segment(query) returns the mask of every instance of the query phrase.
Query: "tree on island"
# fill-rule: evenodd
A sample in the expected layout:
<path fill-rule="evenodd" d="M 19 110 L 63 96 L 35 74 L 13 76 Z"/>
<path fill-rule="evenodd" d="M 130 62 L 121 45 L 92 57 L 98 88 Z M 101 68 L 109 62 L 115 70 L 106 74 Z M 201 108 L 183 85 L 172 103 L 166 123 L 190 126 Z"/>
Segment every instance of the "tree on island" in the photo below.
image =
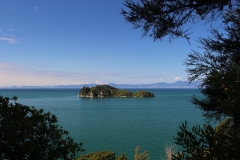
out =
<path fill-rule="evenodd" d="M 99 85 L 90 88 L 85 86 L 79 91 L 79 97 L 154 97 L 154 94 L 150 92 L 142 91 L 138 91 L 135 93 L 133 93 L 129 91 L 125 90 L 121 90 L 117 88 L 107 85 Z"/>
<path fill-rule="evenodd" d="M 89 93 L 90 89 L 89 87 L 85 87 L 85 86 L 81 89 L 80 94 L 80 95 L 85 96 Z"/>
<path fill-rule="evenodd" d="M 140 90 L 141 91 L 136 91 L 133 95 L 133 97 L 141 97 L 139 98 L 144 97 L 154 97 L 154 94 L 153 93 Z"/>
<path fill-rule="evenodd" d="M 38 110 L 33 107 L 30 107 L 16 102 L 18 97 L 9 98 L 0 96 L 0 159 L 41 159 L 45 160 L 54 159 L 61 159 L 68 160 L 72 159 L 76 157 L 78 152 L 85 151 L 82 148 L 82 143 L 77 143 L 68 135 L 68 131 L 61 129 L 63 128 L 56 123 L 58 122 L 57 117 L 49 112 L 44 113 L 43 109 Z"/>
<path fill-rule="evenodd" d="M 199 126 L 195 126 L 189 129 L 186 122 L 181 125 L 175 140 L 177 145 L 180 145 L 182 149 L 175 155 L 171 159 L 239 159 L 240 153 L 240 87 L 240 25 L 240 0 L 227 0 L 219 1 L 211 0 L 205 1 L 195 0 L 185 1 L 181 0 L 177 1 L 163 0 L 140 0 L 140 2 L 129 0 L 125 0 L 124 4 L 128 9 L 122 9 L 122 14 L 127 22 L 132 23 L 134 28 L 142 28 L 144 36 L 148 35 L 155 40 L 160 40 L 169 35 L 170 40 L 180 37 L 189 39 L 189 30 L 185 28 L 187 24 L 193 24 L 198 21 L 212 22 L 216 20 L 222 20 L 224 32 L 220 34 L 216 29 L 212 28 L 212 37 L 198 39 L 202 45 L 203 53 L 195 52 L 188 54 L 188 58 L 185 63 L 187 67 L 187 71 L 189 75 L 189 81 L 191 82 L 200 80 L 202 83 L 199 89 L 204 96 L 203 100 L 193 97 L 192 102 L 197 107 L 204 111 L 204 115 L 207 119 L 207 122 L 220 121 L 216 127 L 213 127 L 207 123 L 203 127 Z"/>

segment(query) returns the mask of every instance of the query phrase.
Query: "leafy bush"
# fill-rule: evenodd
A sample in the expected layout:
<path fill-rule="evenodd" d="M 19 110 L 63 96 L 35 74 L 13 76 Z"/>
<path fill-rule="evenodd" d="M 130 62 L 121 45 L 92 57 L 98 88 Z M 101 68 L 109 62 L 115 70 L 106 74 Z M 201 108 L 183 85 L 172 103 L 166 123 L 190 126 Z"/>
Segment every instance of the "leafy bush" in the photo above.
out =
<path fill-rule="evenodd" d="M 154 97 L 154 94 L 150 92 L 142 91 L 138 91 L 134 93 L 133 96 L 136 97 Z"/>
<path fill-rule="evenodd" d="M 61 126 L 57 125 L 57 117 L 49 112 L 45 113 L 43 109 L 38 110 L 33 107 L 31 107 L 17 103 L 17 97 L 9 98 L 0 96 L 0 151 L 0 159 L 52 159 L 60 159 L 69 160 L 75 157 L 79 151 L 85 151 L 81 148 L 83 143 L 76 143 L 72 138 L 68 136 L 68 131 L 63 130 Z"/>
<path fill-rule="evenodd" d="M 117 91 L 115 96 L 118 97 L 132 97 L 132 92 L 125 90 L 119 90 Z"/>
<path fill-rule="evenodd" d="M 110 151 L 100 151 L 98 152 L 94 152 L 87 154 L 80 156 L 82 157 L 77 158 L 77 160 L 127 160 L 127 156 L 126 158 L 125 154 L 120 155 L 119 157 L 116 157 L 116 154 L 114 152 Z"/>

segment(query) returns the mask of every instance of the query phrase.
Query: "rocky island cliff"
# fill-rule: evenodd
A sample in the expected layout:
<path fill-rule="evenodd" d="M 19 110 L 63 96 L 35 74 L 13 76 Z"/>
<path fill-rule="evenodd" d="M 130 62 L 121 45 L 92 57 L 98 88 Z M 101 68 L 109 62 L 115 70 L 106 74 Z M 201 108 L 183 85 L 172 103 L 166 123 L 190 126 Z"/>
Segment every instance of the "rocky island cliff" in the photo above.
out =
<path fill-rule="evenodd" d="M 142 91 L 137 91 L 134 93 L 131 92 L 126 90 L 121 90 L 111 86 L 107 85 L 99 85 L 90 88 L 85 86 L 79 91 L 78 97 L 137 97 L 141 98 L 146 97 L 154 97 L 154 94 L 150 92 Z"/>

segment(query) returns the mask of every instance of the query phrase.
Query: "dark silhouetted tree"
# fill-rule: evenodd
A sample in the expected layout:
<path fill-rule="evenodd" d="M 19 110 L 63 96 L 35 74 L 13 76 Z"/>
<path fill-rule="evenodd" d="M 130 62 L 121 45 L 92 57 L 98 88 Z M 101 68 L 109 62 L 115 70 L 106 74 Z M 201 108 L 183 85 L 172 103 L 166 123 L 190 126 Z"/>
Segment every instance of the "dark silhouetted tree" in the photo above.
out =
<path fill-rule="evenodd" d="M 225 118 L 227 116 L 232 117 L 235 125 L 239 126 L 240 124 L 240 72 L 239 68 L 240 62 L 240 9 L 235 10 L 225 15 L 223 23 L 225 24 L 225 33 L 223 34 L 219 33 L 216 29 L 212 31 L 212 37 L 200 39 L 204 53 L 202 54 L 195 51 L 187 56 L 189 57 L 185 63 L 187 67 L 187 71 L 189 74 L 189 81 L 203 81 L 200 87 L 200 91 L 205 95 L 205 99 L 197 99 L 195 96 L 192 101 L 194 104 L 205 112 L 205 116 L 209 119 L 221 120 L 221 118 Z"/>
<path fill-rule="evenodd" d="M 189 30 L 191 26 L 200 21 L 212 22 L 221 18 L 227 12 L 240 6 L 240 0 L 141 0 L 137 1 L 133 0 L 125 0 L 124 4 L 126 8 L 122 9 L 121 13 L 124 17 L 127 22 L 133 24 L 133 28 L 137 29 L 139 28 L 143 30 L 143 36 L 149 35 L 151 37 L 155 40 L 161 39 L 166 36 L 169 36 L 170 40 L 176 38 L 181 37 L 189 39 Z M 185 28 L 188 24 L 189 28 Z"/>
<path fill-rule="evenodd" d="M 45 113 L 42 109 L 38 110 L 33 107 L 31 107 L 17 103 L 17 97 L 9 98 L 0 96 L 0 159 L 41 159 L 45 160 L 54 159 L 63 159 L 65 160 L 74 158 L 78 152 L 83 151 L 82 147 L 82 143 L 77 143 L 69 136 L 67 131 L 62 129 L 62 127 L 57 124 L 57 117 L 54 115 L 48 112 Z"/>
<path fill-rule="evenodd" d="M 137 1 L 131 0 L 125 0 L 124 6 L 128 9 L 122 9 L 121 13 L 127 22 L 132 23 L 135 29 L 142 28 L 144 37 L 148 35 L 155 40 L 160 40 L 166 36 L 169 36 L 170 40 L 181 37 L 189 40 L 189 29 L 185 27 L 193 25 L 199 21 L 212 22 L 216 20 L 220 20 L 224 26 L 224 30 L 222 34 L 217 29 L 212 29 L 212 37 L 198 39 L 202 45 L 203 53 L 196 52 L 190 53 L 185 63 L 186 64 L 190 82 L 201 80 L 200 90 L 204 96 L 201 100 L 194 96 L 191 102 L 204 111 L 204 115 L 209 121 L 214 120 L 222 121 L 217 127 L 213 127 L 208 124 L 202 126 L 195 126 L 188 130 L 187 123 L 183 123 L 178 132 L 175 143 L 181 146 L 181 150 L 175 155 L 173 155 L 173 159 L 185 159 L 189 160 L 204 159 L 239 159 L 240 155 L 240 74 L 240 0 L 173 0 L 141 0 Z"/>
<path fill-rule="evenodd" d="M 186 63 L 190 81 L 198 80 L 202 80 L 202 84 L 200 90 L 205 97 L 202 99 L 198 99 L 194 96 L 191 102 L 204 111 L 204 115 L 209 121 L 213 119 L 223 121 L 214 128 L 207 124 L 204 127 L 196 126 L 189 130 L 186 123 L 181 126 L 177 136 L 175 139 L 177 144 L 183 147 L 183 150 L 175 155 L 173 159 L 219 159 L 239 159 L 240 155 L 240 80 L 240 63 L 239 59 L 240 49 L 240 10 L 238 9 L 224 16 L 225 34 L 221 34 L 217 31 L 213 29 L 213 38 L 204 38 L 200 40 L 204 50 L 203 54 L 196 52 L 189 54 L 189 59 L 187 59 Z"/>

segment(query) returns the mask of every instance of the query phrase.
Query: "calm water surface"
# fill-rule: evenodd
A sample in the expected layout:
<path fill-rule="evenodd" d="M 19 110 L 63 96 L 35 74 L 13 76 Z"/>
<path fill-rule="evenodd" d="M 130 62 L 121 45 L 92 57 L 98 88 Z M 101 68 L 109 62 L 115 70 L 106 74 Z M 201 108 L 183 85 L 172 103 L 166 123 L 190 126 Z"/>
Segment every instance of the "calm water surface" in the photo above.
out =
<path fill-rule="evenodd" d="M 64 129 L 69 131 L 71 136 L 77 141 L 84 143 L 83 147 L 86 153 L 103 150 L 110 150 L 116 152 L 117 156 L 124 152 L 127 155 L 129 160 L 133 159 L 135 147 L 140 146 L 142 151 L 146 149 L 149 153 L 151 160 L 159 160 L 164 157 L 164 147 L 166 143 L 173 143 L 174 141 L 173 137 L 176 135 L 179 125 L 186 120 L 191 125 L 200 124 L 204 123 L 201 111 L 193 106 L 190 102 L 192 95 L 196 95 L 197 97 L 201 97 L 201 94 L 195 89 L 144 89 L 144 90 L 153 92 L 156 96 L 153 98 L 78 98 L 77 96 L 79 89 L 0 89 L 0 95 L 12 97 L 17 94 L 18 98 L 18 102 L 27 105 L 34 106 L 39 109 L 42 108 L 46 111 L 49 111 L 57 116 L 60 124 Z M 136 89 L 127 89 L 131 91 L 136 91 Z"/>

